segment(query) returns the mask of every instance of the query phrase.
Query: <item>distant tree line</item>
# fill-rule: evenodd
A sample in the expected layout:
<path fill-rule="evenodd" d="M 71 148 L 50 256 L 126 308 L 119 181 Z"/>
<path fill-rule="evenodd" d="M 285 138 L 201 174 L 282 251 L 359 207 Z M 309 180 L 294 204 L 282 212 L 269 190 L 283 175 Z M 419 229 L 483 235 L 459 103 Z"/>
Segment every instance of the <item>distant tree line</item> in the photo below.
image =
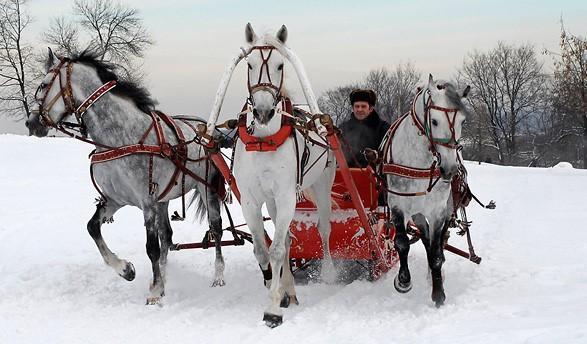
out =
<path fill-rule="evenodd" d="M 455 82 L 461 86 L 470 85 L 472 89 L 469 98 L 469 116 L 463 130 L 464 155 L 466 159 L 507 165 L 550 166 L 562 161 L 571 162 L 574 167 L 587 169 L 587 39 L 571 34 L 561 24 L 560 50 L 538 52 L 531 44 L 511 45 L 501 42 L 488 51 L 475 51 L 467 54 L 461 67 L 455 73 Z M 391 69 L 383 68 L 370 71 L 362 80 L 326 90 L 319 99 L 321 110 L 332 115 L 337 123 L 344 121 L 352 112 L 348 97 L 352 90 L 359 87 L 373 89 L 378 95 L 377 111 L 382 119 L 391 122 L 408 111 L 421 77 L 421 72 L 408 62 Z M 541 54 L 554 58 L 554 73 L 548 74 L 539 58 Z"/>
<path fill-rule="evenodd" d="M 561 23 L 559 50 L 538 52 L 531 44 L 511 45 L 501 42 L 488 51 L 474 51 L 465 56 L 463 64 L 455 73 L 455 80 L 460 86 L 469 85 L 473 88 L 469 97 L 470 115 L 464 128 L 463 143 L 465 147 L 464 154 L 467 159 L 503 164 L 535 166 L 551 166 L 561 161 L 571 162 L 575 167 L 587 168 L 587 39 L 568 32 Z M 54 47 L 56 52 L 65 56 L 75 54 L 88 47 L 99 54 L 102 60 L 117 64 L 121 75 L 128 79 L 140 80 L 142 76 L 139 66 L 146 50 L 154 43 L 145 28 L 137 9 L 122 5 L 118 0 L 73 0 L 71 16 L 53 18 L 43 37 L 44 42 Z M 44 73 L 40 56 L 46 54 L 42 49 L 36 50 L 25 38 L 33 18 L 26 12 L 27 0 L 0 0 L 0 115 L 22 119 L 29 116 L 33 110 L 35 89 Z M 370 71 L 361 80 L 327 90 L 319 99 L 320 108 L 333 116 L 338 124 L 350 115 L 349 93 L 356 87 L 371 88 L 378 94 L 377 111 L 384 120 L 392 122 L 400 115 L 408 111 L 422 73 L 410 62 L 390 68 L 382 68 Z M 554 73 L 547 73 L 540 59 L 541 53 L 554 60 Z"/>

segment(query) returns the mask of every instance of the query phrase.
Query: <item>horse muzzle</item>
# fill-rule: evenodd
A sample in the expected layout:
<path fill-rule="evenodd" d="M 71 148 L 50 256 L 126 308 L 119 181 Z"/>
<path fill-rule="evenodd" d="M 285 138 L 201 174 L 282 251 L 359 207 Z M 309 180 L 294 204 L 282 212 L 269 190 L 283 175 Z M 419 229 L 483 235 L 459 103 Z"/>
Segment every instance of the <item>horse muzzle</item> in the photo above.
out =
<path fill-rule="evenodd" d="M 458 173 L 458 165 L 454 165 L 447 168 L 447 167 L 440 166 L 439 171 L 440 169 L 440 174 L 443 181 L 447 182 L 451 181 L 454 176 Z"/>
<path fill-rule="evenodd" d="M 25 126 L 27 127 L 29 132 L 29 136 L 44 137 L 48 135 L 49 129 L 49 128 L 41 124 L 39 120 L 37 119 L 27 119 L 25 122 Z"/>
<path fill-rule="evenodd" d="M 274 108 L 268 109 L 260 109 L 254 108 L 253 111 L 253 115 L 255 119 L 259 124 L 263 124 L 264 125 L 268 123 L 274 116 L 275 114 L 275 110 Z"/>

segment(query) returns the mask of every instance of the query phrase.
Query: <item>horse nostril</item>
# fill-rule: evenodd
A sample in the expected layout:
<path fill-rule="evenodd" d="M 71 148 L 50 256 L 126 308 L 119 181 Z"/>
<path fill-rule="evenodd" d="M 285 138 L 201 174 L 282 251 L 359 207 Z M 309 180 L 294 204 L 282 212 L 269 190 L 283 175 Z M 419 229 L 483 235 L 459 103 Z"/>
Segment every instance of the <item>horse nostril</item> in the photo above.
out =
<path fill-rule="evenodd" d="M 275 110 L 273 109 L 271 109 L 269 114 L 269 118 L 273 117 L 275 113 Z"/>
<path fill-rule="evenodd" d="M 258 112 L 256 108 L 254 108 L 253 111 L 253 115 L 258 117 L 259 116 Z"/>

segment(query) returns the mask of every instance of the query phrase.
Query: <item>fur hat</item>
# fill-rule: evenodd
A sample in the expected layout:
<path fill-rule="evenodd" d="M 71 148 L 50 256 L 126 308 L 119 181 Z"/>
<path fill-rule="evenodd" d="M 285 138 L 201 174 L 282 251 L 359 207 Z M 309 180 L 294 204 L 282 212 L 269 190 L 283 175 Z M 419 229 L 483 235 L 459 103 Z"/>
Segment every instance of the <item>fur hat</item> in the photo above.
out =
<path fill-rule="evenodd" d="M 356 89 L 351 92 L 349 97 L 350 99 L 351 104 L 354 104 L 354 102 L 359 101 L 363 101 L 368 102 L 371 106 L 375 105 L 377 101 L 377 97 L 374 91 L 369 89 Z"/>

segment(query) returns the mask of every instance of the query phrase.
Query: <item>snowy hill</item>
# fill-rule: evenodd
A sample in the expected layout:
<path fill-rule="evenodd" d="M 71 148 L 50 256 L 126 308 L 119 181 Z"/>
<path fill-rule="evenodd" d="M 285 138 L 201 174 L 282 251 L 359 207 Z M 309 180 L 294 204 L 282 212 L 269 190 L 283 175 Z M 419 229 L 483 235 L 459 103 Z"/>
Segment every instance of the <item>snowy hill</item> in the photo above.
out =
<path fill-rule="evenodd" d="M 213 250 L 190 250 L 170 253 L 165 299 L 162 307 L 144 305 L 150 277 L 150 263 L 145 252 L 145 234 L 141 211 L 126 207 L 115 215 L 115 223 L 103 226 L 104 237 L 115 253 L 134 263 L 138 275 L 132 283 L 123 280 L 104 264 L 86 229 L 86 223 L 93 213 L 96 194 L 89 179 L 87 155 L 93 147 L 70 139 L 44 139 L 0 134 L 0 300 L 0 343 L 298 343 L 501 343 L 587 343 L 587 171 L 568 168 L 535 169 L 469 164 L 471 189 L 483 200 L 495 199 L 498 206 L 494 211 L 485 210 L 472 203 L 468 216 L 474 221 L 472 233 L 477 253 L 484 258 L 479 266 L 448 253 L 444 268 L 447 299 L 445 306 L 437 310 L 431 301 L 424 250 L 419 242 L 409 251 L 414 290 L 407 294 L 398 294 L 393 287 L 394 270 L 377 282 L 356 281 L 348 285 L 311 284 L 297 287 L 300 306 L 286 310 L 282 327 L 271 330 L 260 321 L 267 294 L 250 245 L 225 249 L 227 286 L 220 288 L 210 288 L 213 272 Z M 190 220 L 173 224 L 176 242 L 200 240 L 207 226 Z M 453 232 L 450 243 L 465 249 L 466 242 Z M 181 208 L 178 200 L 170 206 L 171 211 Z"/>

